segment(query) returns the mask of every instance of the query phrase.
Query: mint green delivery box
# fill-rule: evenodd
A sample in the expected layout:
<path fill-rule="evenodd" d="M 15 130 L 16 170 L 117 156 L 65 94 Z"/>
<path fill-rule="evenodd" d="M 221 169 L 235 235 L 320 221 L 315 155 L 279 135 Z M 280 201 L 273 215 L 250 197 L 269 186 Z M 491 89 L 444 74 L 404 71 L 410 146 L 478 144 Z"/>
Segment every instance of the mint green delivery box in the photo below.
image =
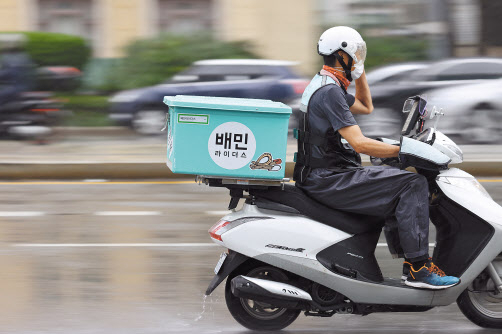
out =
<path fill-rule="evenodd" d="M 283 178 L 285 173 L 288 127 L 289 118 L 291 114 L 291 108 L 281 103 L 268 100 L 191 96 L 176 95 L 164 97 L 164 103 L 169 106 L 169 113 L 167 122 L 167 164 L 173 173 L 177 173 L 236 178 L 270 179 L 279 180 Z"/>

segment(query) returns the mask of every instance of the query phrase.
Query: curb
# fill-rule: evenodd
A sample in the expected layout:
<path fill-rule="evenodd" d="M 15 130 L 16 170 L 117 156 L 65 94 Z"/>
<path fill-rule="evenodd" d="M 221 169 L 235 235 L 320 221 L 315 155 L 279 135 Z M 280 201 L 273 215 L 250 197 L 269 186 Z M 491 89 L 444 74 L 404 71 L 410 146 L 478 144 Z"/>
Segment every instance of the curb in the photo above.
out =
<path fill-rule="evenodd" d="M 118 136 L 137 135 L 131 128 L 122 126 L 105 126 L 101 127 L 54 127 L 55 133 L 63 135 L 69 135 L 92 136 L 112 136 L 110 137 Z"/>
<path fill-rule="evenodd" d="M 119 163 L 115 162 L 107 163 L 96 162 L 52 163 L 45 163 L 36 162 L 32 163 L 6 163 L 0 164 L 0 179 L 7 180 L 32 179 L 187 179 L 194 178 L 194 175 L 182 174 L 175 174 L 171 172 L 164 162 L 135 163 L 131 162 Z M 476 176 L 502 176 L 502 161 L 469 161 L 454 166 Z M 287 162 L 285 173 L 287 178 L 292 178 L 294 166 L 294 162 Z M 363 162 L 363 166 L 369 166 L 370 162 Z"/>
<path fill-rule="evenodd" d="M 148 179 L 179 178 L 186 178 L 190 177 L 189 175 L 175 174 L 168 169 L 165 163 L 92 163 L 87 162 L 81 163 L 12 163 L 0 164 L 0 179 L 64 179 Z"/>

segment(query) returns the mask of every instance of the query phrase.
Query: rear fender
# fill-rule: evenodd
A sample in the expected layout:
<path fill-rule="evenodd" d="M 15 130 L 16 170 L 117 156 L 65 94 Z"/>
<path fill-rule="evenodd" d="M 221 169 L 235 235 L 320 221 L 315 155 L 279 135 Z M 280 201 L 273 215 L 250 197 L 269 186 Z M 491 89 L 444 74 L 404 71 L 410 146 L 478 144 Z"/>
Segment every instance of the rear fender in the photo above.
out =
<path fill-rule="evenodd" d="M 218 287 L 220 283 L 234 271 L 238 267 L 249 259 L 249 257 L 236 252 L 230 250 L 228 255 L 223 263 L 221 268 L 218 273 L 214 276 L 207 289 L 205 295 L 209 295 Z"/>

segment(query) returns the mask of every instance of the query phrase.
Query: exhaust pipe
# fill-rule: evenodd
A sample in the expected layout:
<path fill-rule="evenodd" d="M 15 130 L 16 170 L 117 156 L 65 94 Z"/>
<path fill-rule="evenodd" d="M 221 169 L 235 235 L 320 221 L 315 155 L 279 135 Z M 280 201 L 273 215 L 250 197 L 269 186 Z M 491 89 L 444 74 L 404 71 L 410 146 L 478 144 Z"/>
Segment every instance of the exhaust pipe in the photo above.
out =
<path fill-rule="evenodd" d="M 243 276 L 236 276 L 231 282 L 231 291 L 236 297 L 245 298 L 267 303 L 276 306 L 290 308 L 297 308 L 301 302 L 309 304 L 312 303 L 312 297 L 305 291 L 291 285 L 279 282 Z"/>
<path fill-rule="evenodd" d="M 332 312 L 326 315 L 313 314 L 319 316 L 330 316 L 334 313 L 353 313 L 354 307 L 353 303 L 341 302 L 330 305 L 323 306 L 314 301 L 309 293 L 303 290 L 291 285 L 279 282 L 243 276 L 237 276 L 231 282 L 231 291 L 234 296 L 241 298 L 245 298 L 279 307 L 294 309 L 310 310 Z"/>

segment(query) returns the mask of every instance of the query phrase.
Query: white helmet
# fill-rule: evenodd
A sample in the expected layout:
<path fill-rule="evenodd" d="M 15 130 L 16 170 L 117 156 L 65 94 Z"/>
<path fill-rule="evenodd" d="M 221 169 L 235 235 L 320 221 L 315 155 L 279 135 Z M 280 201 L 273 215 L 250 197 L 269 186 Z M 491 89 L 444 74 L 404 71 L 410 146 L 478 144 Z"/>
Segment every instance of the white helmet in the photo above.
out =
<path fill-rule="evenodd" d="M 339 26 L 337 27 L 333 27 L 325 31 L 321 36 L 318 43 L 318 54 L 326 56 L 335 55 L 347 74 L 347 78 L 351 81 L 351 77 L 358 78 L 362 73 L 364 69 L 364 63 L 366 56 L 366 44 L 360 34 L 355 29 L 344 26 Z M 340 50 L 346 52 L 350 57 L 349 64 L 345 64 L 341 58 L 335 53 Z M 357 68 L 350 74 L 350 73 L 353 62 Z"/>

